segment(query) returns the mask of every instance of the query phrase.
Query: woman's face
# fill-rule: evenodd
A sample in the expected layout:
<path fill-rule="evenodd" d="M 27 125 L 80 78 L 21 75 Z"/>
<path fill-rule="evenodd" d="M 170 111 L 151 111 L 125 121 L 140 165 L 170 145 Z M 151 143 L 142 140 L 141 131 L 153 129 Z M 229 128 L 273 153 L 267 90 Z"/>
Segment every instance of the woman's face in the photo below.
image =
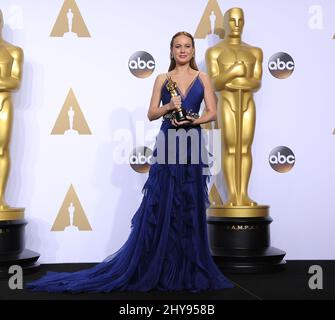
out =
<path fill-rule="evenodd" d="M 188 37 L 184 35 L 180 35 L 175 38 L 173 42 L 173 46 L 171 52 L 171 53 L 174 58 L 176 62 L 176 64 L 180 64 L 183 65 L 189 63 L 192 58 L 194 54 L 194 49 L 192 44 L 192 40 Z"/>

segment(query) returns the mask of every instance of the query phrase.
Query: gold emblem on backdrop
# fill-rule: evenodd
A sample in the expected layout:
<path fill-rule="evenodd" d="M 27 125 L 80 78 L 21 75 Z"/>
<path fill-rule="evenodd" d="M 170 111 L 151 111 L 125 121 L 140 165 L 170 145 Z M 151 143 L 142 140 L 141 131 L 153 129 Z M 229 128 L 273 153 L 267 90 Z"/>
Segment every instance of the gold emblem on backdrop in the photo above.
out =
<path fill-rule="evenodd" d="M 87 27 L 76 3 L 75 0 L 65 0 L 60 12 L 55 23 L 51 33 L 49 37 L 67 37 L 71 38 L 84 37 L 91 37 Z"/>
<path fill-rule="evenodd" d="M 90 135 L 91 133 L 90 129 L 88 125 L 81 109 L 78 102 L 72 89 L 70 89 L 66 99 L 58 117 L 51 133 L 53 135 Z"/>
<path fill-rule="evenodd" d="M 210 34 L 215 34 L 219 36 L 222 40 L 224 36 L 223 21 L 223 15 L 217 0 L 209 0 L 201 19 L 193 38 L 200 39 L 204 39 Z"/>
<path fill-rule="evenodd" d="M 71 185 L 67 193 L 53 225 L 51 231 L 64 231 L 72 229 L 72 230 L 87 231 L 91 231 L 92 229 L 85 213 L 73 186 Z"/>

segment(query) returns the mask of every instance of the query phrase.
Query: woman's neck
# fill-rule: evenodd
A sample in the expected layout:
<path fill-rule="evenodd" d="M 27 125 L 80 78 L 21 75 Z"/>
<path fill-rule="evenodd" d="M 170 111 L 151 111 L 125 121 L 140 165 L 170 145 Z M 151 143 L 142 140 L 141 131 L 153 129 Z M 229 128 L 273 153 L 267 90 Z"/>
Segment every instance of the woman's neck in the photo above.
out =
<path fill-rule="evenodd" d="M 176 65 L 176 67 L 174 69 L 175 73 L 178 74 L 183 74 L 188 73 L 192 70 L 193 70 L 190 66 L 189 64 L 184 64 L 186 65 Z"/>

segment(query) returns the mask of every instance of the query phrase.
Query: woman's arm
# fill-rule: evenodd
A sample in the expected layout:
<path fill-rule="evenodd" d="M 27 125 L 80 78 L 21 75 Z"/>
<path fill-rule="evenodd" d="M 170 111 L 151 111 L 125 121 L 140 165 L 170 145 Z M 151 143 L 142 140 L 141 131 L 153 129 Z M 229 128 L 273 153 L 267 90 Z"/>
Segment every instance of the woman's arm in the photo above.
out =
<path fill-rule="evenodd" d="M 217 112 L 217 97 L 216 97 L 213 85 L 209 77 L 206 73 L 201 72 L 200 74 L 200 78 L 204 86 L 205 111 L 199 118 L 194 120 L 192 123 L 194 125 L 201 124 L 209 122 L 216 120 Z"/>
<path fill-rule="evenodd" d="M 160 106 L 161 98 L 161 90 L 165 80 L 165 74 L 160 74 L 162 75 L 158 75 L 155 81 L 154 85 L 151 99 L 149 109 L 147 115 L 149 120 L 152 121 L 158 119 L 173 109 L 170 103 Z"/>

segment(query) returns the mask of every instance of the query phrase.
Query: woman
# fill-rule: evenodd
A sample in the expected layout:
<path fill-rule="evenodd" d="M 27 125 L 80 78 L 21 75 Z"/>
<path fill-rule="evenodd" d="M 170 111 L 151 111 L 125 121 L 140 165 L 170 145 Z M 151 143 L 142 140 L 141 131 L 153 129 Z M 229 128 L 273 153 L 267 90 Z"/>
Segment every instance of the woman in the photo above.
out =
<path fill-rule="evenodd" d="M 119 250 L 92 268 L 72 273 L 49 273 L 41 279 L 29 284 L 28 288 L 37 291 L 101 292 L 120 291 L 139 291 L 160 290 L 165 291 L 188 290 L 194 292 L 202 290 L 216 290 L 234 287 L 222 274 L 213 261 L 209 251 L 206 228 L 206 209 L 208 205 L 207 184 L 208 175 L 204 175 L 205 164 L 202 157 L 192 158 L 193 143 L 203 147 L 200 133 L 195 140 L 188 140 L 184 150 L 178 148 L 181 137 L 170 140 L 165 138 L 171 133 L 182 132 L 181 127 L 188 133 L 192 128 L 196 134 L 201 132 L 200 124 L 215 120 L 216 114 L 216 98 L 208 76 L 204 73 L 198 71 L 194 57 L 195 52 L 193 36 L 185 32 L 180 32 L 172 37 L 170 48 L 171 62 L 168 74 L 159 75 L 155 82 L 148 114 L 149 121 L 164 117 L 159 136 L 165 139 L 157 138 L 154 150 L 155 162 L 151 165 L 148 178 L 143 188 L 144 195 L 140 206 L 133 217 L 131 223 L 132 228 L 128 239 Z M 176 90 L 181 94 L 172 98 L 166 86 L 168 82 L 168 76 L 177 84 Z M 189 112 L 186 120 L 178 122 L 173 113 L 182 106 Z M 204 98 L 207 111 L 200 117 L 195 116 Z M 179 164 L 180 155 L 186 156 L 186 162 Z M 173 153 L 171 141 L 176 142 L 176 152 Z M 176 156 L 174 161 L 169 161 L 172 155 Z"/>

